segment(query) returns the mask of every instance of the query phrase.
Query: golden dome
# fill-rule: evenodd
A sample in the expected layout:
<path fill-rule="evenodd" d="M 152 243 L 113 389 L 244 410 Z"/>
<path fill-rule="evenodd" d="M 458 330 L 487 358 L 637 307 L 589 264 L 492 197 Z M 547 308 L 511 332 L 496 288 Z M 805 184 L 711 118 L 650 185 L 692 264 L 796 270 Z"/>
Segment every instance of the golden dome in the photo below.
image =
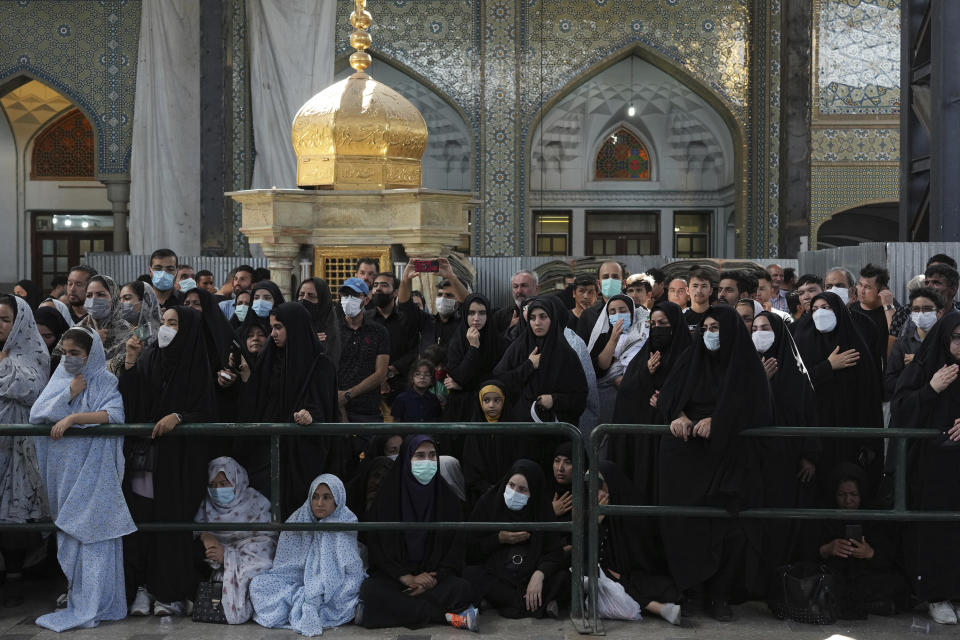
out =
<path fill-rule="evenodd" d="M 350 44 L 358 50 L 351 55 L 350 62 L 356 73 L 316 94 L 303 105 L 293 120 L 292 143 L 297 159 L 297 184 L 302 188 L 312 187 L 340 190 L 364 190 L 406 188 L 419 188 L 421 184 L 421 159 L 426 148 L 428 133 L 425 121 L 419 111 L 402 95 L 364 73 L 372 60 L 365 50 L 371 43 L 370 35 L 363 30 L 371 25 L 370 14 L 364 10 L 365 0 L 357 0 L 357 9 L 351 16 L 351 23 L 356 29 L 351 35 Z"/>

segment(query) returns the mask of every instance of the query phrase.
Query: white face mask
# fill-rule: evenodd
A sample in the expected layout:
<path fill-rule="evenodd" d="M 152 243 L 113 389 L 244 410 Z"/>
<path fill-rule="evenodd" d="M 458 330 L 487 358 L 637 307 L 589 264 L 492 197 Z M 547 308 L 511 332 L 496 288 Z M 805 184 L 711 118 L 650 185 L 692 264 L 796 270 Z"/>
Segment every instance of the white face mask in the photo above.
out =
<path fill-rule="evenodd" d="M 348 318 L 353 318 L 361 313 L 363 300 L 359 298 L 351 296 L 344 296 L 340 300 L 343 311 Z"/>
<path fill-rule="evenodd" d="M 910 314 L 912 322 L 920 329 L 927 332 L 937 321 L 936 312 L 914 312 Z"/>
<path fill-rule="evenodd" d="M 770 349 L 776 339 L 773 331 L 756 331 L 752 333 L 752 339 L 756 348 L 759 353 L 764 353 Z"/>
<path fill-rule="evenodd" d="M 720 347 L 720 335 L 719 331 L 715 332 L 708 331 L 703 333 L 703 341 L 706 347 L 710 351 L 717 351 Z"/>
<path fill-rule="evenodd" d="M 448 316 L 454 313 L 456 306 L 456 300 L 450 298 L 440 297 L 435 298 L 435 307 L 439 315 L 444 316 Z"/>
<path fill-rule="evenodd" d="M 827 309 L 821 308 L 813 311 L 812 318 L 816 328 L 822 333 L 829 333 L 835 329 L 837 324 L 837 319 L 836 315 L 832 309 Z"/>
<path fill-rule="evenodd" d="M 834 286 L 826 291 L 836 294 L 841 300 L 845 304 L 849 304 L 849 289 L 847 288 Z"/>
<path fill-rule="evenodd" d="M 160 348 L 165 348 L 171 343 L 177 334 L 177 329 L 164 325 L 158 330 L 157 337 L 157 343 Z"/>

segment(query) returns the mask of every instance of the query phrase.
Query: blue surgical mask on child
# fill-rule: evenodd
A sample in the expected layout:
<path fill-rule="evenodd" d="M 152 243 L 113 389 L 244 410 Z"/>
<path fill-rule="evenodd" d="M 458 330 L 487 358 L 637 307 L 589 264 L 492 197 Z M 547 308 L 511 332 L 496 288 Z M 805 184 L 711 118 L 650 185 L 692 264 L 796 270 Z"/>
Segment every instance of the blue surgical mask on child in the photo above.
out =
<path fill-rule="evenodd" d="M 235 491 L 234 487 L 208 487 L 208 493 L 212 501 L 221 506 L 228 504 L 235 499 Z"/>
<path fill-rule="evenodd" d="M 623 320 L 622 332 L 628 331 L 631 325 L 632 321 L 631 314 L 627 313 L 615 313 L 608 316 L 611 327 L 616 325 L 617 321 Z"/>
<path fill-rule="evenodd" d="M 411 463 L 411 472 L 414 477 L 420 484 L 425 485 L 429 484 L 433 479 L 437 473 L 438 467 L 437 461 L 429 460 L 413 460 Z"/>
<path fill-rule="evenodd" d="M 255 314 L 259 317 L 264 318 L 268 317 L 273 307 L 273 302 L 265 299 L 258 299 L 253 301 L 252 308 Z"/>
<path fill-rule="evenodd" d="M 529 496 L 525 494 L 516 491 L 508 486 L 506 486 L 503 495 L 505 504 L 510 511 L 518 511 L 524 508 L 528 502 Z"/>

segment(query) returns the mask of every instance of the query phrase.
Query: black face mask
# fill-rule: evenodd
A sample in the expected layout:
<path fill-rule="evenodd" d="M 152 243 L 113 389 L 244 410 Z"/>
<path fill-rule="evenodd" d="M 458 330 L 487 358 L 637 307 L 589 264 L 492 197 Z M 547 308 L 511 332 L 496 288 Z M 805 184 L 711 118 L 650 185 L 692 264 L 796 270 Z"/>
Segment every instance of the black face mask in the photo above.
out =
<path fill-rule="evenodd" d="M 373 301 L 376 307 L 381 308 L 381 309 L 387 306 L 392 302 L 393 298 L 393 294 L 381 293 L 374 293 L 373 296 Z"/>
<path fill-rule="evenodd" d="M 319 320 L 320 310 L 319 304 L 315 302 L 310 301 L 306 299 L 301 299 L 299 302 L 306 308 L 310 315 L 311 319 L 315 321 Z"/>
<path fill-rule="evenodd" d="M 650 347 L 650 352 L 653 353 L 658 351 L 662 351 L 669 347 L 671 342 L 673 331 L 672 327 L 658 326 L 650 327 L 650 334 L 648 340 Z"/>

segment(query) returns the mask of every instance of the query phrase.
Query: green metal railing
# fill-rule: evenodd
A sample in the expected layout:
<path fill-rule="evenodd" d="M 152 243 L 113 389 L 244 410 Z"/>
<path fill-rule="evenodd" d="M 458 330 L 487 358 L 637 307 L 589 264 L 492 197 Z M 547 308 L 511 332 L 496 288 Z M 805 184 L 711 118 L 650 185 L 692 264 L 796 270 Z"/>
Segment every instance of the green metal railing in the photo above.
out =
<path fill-rule="evenodd" d="M 380 434 L 457 434 L 546 435 L 566 438 L 573 443 L 573 477 L 582 477 L 584 472 L 584 456 L 580 429 L 567 423 L 538 424 L 530 423 L 351 423 L 314 424 L 306 427 L 285 423 L 212 423 L 179 425 L 163 437 L 217 436 L 228 437 L 270 436 L 271 504 L 273 523 L 203 523 L 203 530 L 325 531 L 437 530 L 486 531 L 490 530 L 570 532 L 572 545 L 571 620 L 579 633 L 593 633 L 584 606 L 583 566 L 584 530 L 583 524 L 584 492 L 582 483 L 572 483 L 573 510 L 571 522 L 428 522 L 286 523 L 281 521 L 280 506 L 280 479 L 281 475 L 280 438 L 286 436 L 374 436 Z M 151 436 L 154 424 L 117 424 L 67 430 L 66 437 Z M 0 436 L 49 436 L 50 425 L 0 425 Z M 151 522 L 136 524 L 139 531 L 197 531 L 197 522 Z M 0 522 L 0 531 L 57 531 L 53 522 L 10 523 Z"/>
<path fill-rule="evenodd" d="M 751 508 L 732 514 L 723 508 L 711 507 L 655 505 L 600 505 L 597 500 L 599 482 L 598 473 L 589 473 L 588 489 L 587 540 L 588 612 L 589 620 L 585 627 L 597 636 L 604 633 L 598 614 L 597 603 L 599 540 L 599 526 L 598 519 L 599 515 L 642 516 L 659 516 L 763 519 L 850 519 L 850 510 L 840 509 L 781 508 Z M 894 505 L 892 509 L 859 509 L 855 517 L 860 520 L 926 521 L 960 521 L 960 511 L 913 511 L 907 509 L 906 475 L 908 439 L 930 439 L 943 435 L 940 431 L 933 429 L 825 427 L 760 427 L 741 431 L 737 436 L 750 437 L 812 437 L 873 439 L 886 438 L 892 439 L 894 462 Z M 597 469 L 600 461 L 600 448 L 607 435 L 640 435 L 673 437 L 667 425 L 602 424 L 591 431 L 588 453 L 590 469 Z"/>

